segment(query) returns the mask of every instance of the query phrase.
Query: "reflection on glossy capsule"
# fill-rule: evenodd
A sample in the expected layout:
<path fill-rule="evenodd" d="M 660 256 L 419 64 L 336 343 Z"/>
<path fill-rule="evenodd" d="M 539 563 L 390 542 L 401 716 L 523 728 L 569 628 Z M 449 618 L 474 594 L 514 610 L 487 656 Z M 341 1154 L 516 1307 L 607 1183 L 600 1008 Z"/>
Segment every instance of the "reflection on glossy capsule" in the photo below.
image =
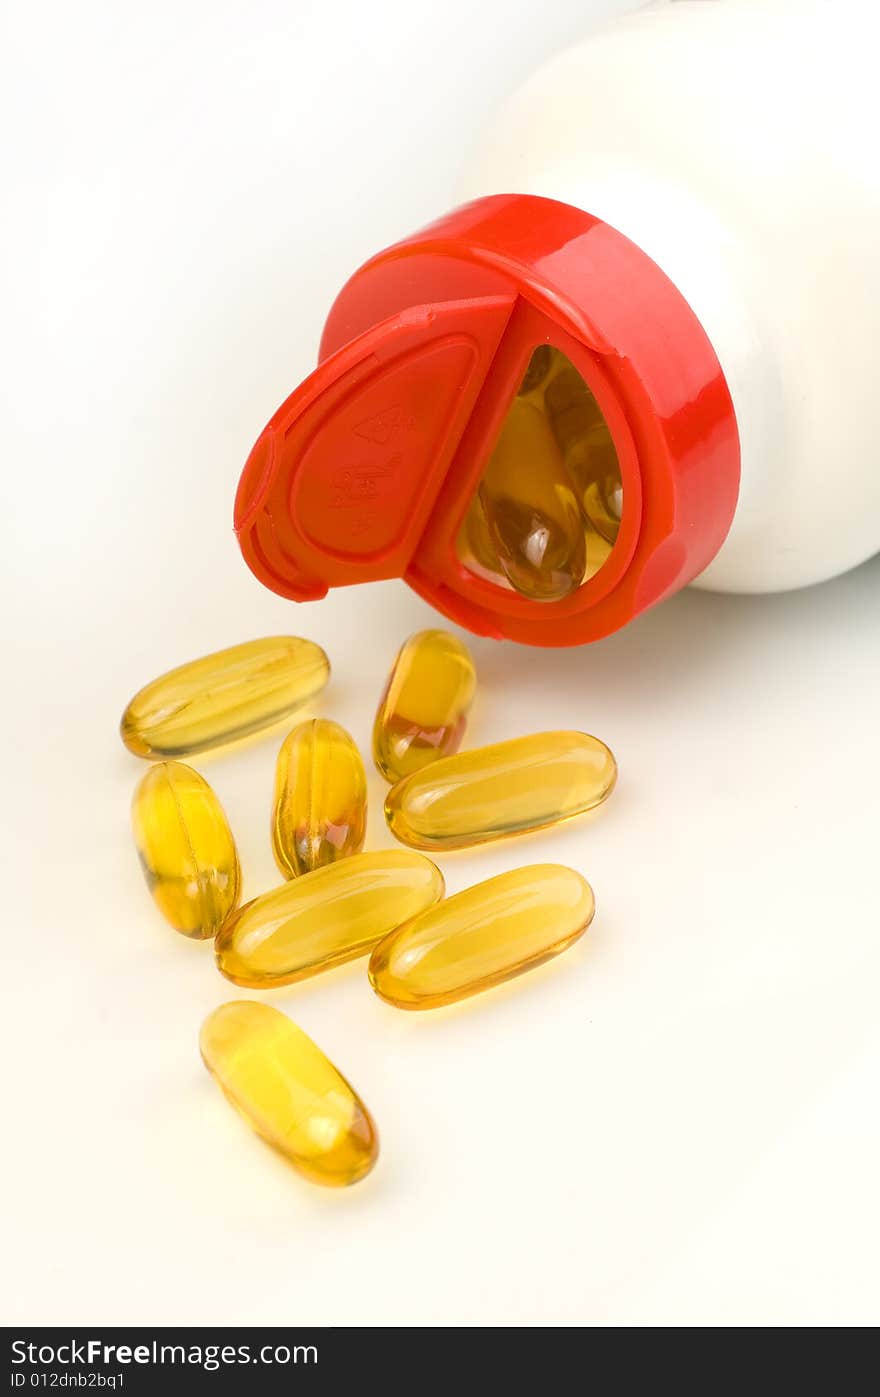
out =
<path fill-rule="evenodd" d="M 376 715 L 373 731 L 373 752 L 376 767 L 387 780 L 394 781 L 456 751 L 462 740 L 476 685 L 475 669 L 469 650 L 460 639 L 443 630 L 426 630 L 411 636 L 402 647 L 395 661 Z"/>
<path fill-rule="evenodd" d="M 587 565 L 583 522 L 577 499 L 554 436 L 542 408 L 519 396 L 511 404 L 478 490 L 502 571 L 516 591 L 534 600 L 548 601 L 565 597 L 582 583 Z"/>
<path fill-rule="evenodd" d="M 362 850 L 366 826 L 366 777 L 359 751 L 349 734 L 335 722 L 316 718 L 296 726 L 282 744 L 277 761 L 271 834 L 274 857 L 281 872 L 288 878 L 309 872 Z"/>
<path fill-rule="evenodd" d="M 493 877 L 440 903 L 393 932 L 376 946 L 369 962 L 369 977 L 376 994 L 401 1009 L 430 1009 L 463 999 L 518 975 L 561 953 L 582 935 L 594 916 L 594 898 L 590 886 L 575 870 L 550 864 L 525 867 Z"/>
<path fill-rule="evenodd" d="M 329 1186 L 344 1186 L 357 1182 L 371 1170 L 378 1156 L 378 1135 L 370 1113 L 348 1082 L 303 1031 L 280 1011 L 265 1004 L 240 1000 L 221 1005 L 205 1019 L 200 1034 L 201 1057 L 228 1099 L 260 1137 L 281 1154 L 309 1181 Z"/>
<path fill-rule="evenodd" d="M 544 399 L 549 422 L 564 459 L 565 465 L 574 483 L 587 521 L 608 544 L 613 544 L 619 531 L 622 503 L 622 487 L 617 453 L 609 430 L 594 395 L 576 369 L 569 367 L 559 372 L 547 386 Z"/>
<path fill-rule="evenodd" d="M 596 478 L 588 480 L 583 484 L 582 501 L 585 514 L 588 521 L 607 544 L 614 544 L 620 529 L 623 495 L 619 474 L 615 471 L 608 471 Z"/>
<path fill-rule="evenodd" d="M 181 933 L 195 940 L 213 937 L 239 901 L 241 879 L 239 861 L 235 843 L 223 809 L 209 784 L 193 769 L 177 761 L 161 762 L 147 771 L 135 790 L 132 806 L 132 825 L 138 852 L 150 892 L 166 920 Z"/>
<path fill-rule="evenodd" d="M 125 709 L 120 728 L 123 743 L 137 756 L 180 756 L 232 742 L 273 725 L 313 698 L 326 684 L 331 670 L 324 650 L 308 640 L 291 637 L 270 637 L 240 644 L 209 655 L 169 671 L 140 690 Z"/>
<path fill-rule="evenodd" d="M 430 850 L 462 848 L 555 824 L 596 807 L 606 799 L 615 785 L 617 769 L 613 754 L 601 740 L 583 733 L 563 731 L 535 734 L 464 752 L 442 760 L 394 785 L 386 797 L 385 814 L 390 829 L 401 842 L 415 848 Z"/>
<path fill-rule="evenodd" d="M 444 879 L 435 865 L 423 856 L 402 849 L 358 854 L 297 878 L 249 902 L 227 921 L 214 945 L 218 968 L 230 981 L 248 988 L 269 988 L 293 983 L 369 952 L 375 943 L 404 921 L 425 910 L 444 894 Z"/>
<path fill-rule="evenodd" d="M 490 575 L 490 580 L 507 585 L 503 575 L 496 547 L 490 535 L 485 511 L 478 491 L 472 499 L 460 531 L 458 542 L 458 553 L 465 563 L 472 567 L 476 566 Z"/>

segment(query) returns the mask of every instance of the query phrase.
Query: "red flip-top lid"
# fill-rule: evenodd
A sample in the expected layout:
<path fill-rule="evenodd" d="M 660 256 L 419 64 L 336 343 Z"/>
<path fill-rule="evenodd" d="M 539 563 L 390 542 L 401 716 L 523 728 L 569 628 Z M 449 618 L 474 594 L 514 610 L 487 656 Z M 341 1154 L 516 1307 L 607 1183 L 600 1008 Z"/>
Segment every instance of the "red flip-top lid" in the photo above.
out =
<path fill-rule="evenodd" d="M 739 445 L 732 402 L 714 351 L 691 309 L 658 267 L 627 238 L 579 209 L 533 196 L 497 196 L 466 206 L 371 260 L 346 284 L 327 320 L 318 369 L 278 408 L 246 462 L 236 498 L 235 524 L 244 556 L 256 576 L 279 594 L 298 600 L 320 598 L 331 587 L 402 575 L 442 612 L 476 632 L 543 645 L 578 644 L 608 633 L 696 576 L 715 555 L 732 521 L 739 481 Z M 550 602 L 532 600 L 471 571 L 459 557 L 455 540 L 534 347 L 551 343 L 572 361 L 598 401 L 616 448 L 625 502 L 618 539 L 602 568 L 568 597 Z"/>

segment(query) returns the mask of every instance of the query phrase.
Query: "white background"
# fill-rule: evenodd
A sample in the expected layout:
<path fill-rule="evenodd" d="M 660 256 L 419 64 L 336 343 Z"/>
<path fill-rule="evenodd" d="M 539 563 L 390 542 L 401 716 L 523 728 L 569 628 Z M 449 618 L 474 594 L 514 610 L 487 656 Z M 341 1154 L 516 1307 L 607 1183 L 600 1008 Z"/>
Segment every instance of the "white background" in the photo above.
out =
<path fill-rule="evenodd" d="M 347 590 L 301 610 L 263 591 L 241 562 L 229 525 L 237 474 L 263 421 L 312 364 L 323 316 L 341 282 L 363 257 L 449 206 L 468 143 L 507 88 L 614 4 L 453 0 L 398 3 L 95 3 L 7 5 L 3 40 L 5 396 L 3 432 L 3 924 L 5 1321 L 45 1323 L 824 1323 L 878 1320 L 877 1026 L 880 559 L 820 589 L 762 600 L 687 593 L 598 646 L 559 654 L 474 642 L 482 685 L 469 736 L 475 743 L 548 727 L 584 727 L 606 738 L 620 758 L 620 787 L 604 811 L 556 833 L 442 860 L 451 890 L 523 861 L 557 859 L 583 869 L 596 888 L 599 912 L 585 941 L 553 965 L 470 1004 L 424 1016 L 402 1015 L 374 998 L 360 963 L 274 995 L 354 1081 L 378 1119 L 384 1152 L 372 1177 L 341 1195 L 311 1188 L 245 1130 L 202 1068 L 196 1048 L 201 1017 L 236 992 L 216 974 L 209 949 L 167 929 L 147 896 L 129 835 L 128 800 L 143 767 L 120 746 L 115 726 L 132 691 L 170 665 L 238 640 L 288 629 L 317 639 L 331 654 L 335 676 L 320 705 L 366 745 L 375 703 L 398 643 L 433 616 L 401 583 Z M 197 762 L 217 788 L 239 838 L 248 897 L 277 882 L 266 830 L 277 732 L 259 746 Z M 373 778 L 370 844 L 387 845 Z"/>

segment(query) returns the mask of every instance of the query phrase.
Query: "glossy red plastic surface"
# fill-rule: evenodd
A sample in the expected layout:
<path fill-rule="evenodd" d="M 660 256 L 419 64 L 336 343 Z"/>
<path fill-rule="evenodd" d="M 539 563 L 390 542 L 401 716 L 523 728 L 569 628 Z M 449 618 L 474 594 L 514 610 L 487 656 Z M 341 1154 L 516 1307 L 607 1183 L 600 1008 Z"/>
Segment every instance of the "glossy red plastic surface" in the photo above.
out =
<path fill-rule="evenodd" d="M 298 599 L 320 597 L 328 587 L 400 575 L 444 614 L 475 632 L 546 646 L 578 644 L 603 636 L 693 579 L 713 558 L 730 527 L 739 488 L 739 445 L 733 406 L 719 363 L 694 313 L 660 269 L 628 239 L 583 211 L 547 199 L 511 195 L 477 200 L 380 254 L 359 270 L 342 291 L 327 318 L 319 368 L 283 404 L 260 437 L 245 467 L 236 501 L 235 524 L 245 557 L 258 578 L 283 595 Z M 596 575 L 562 601 L 533 601 L 475 575 L 456 556 L 458 530 L 534 346 L 551 342 L 572 360 L 598 399 L 617 449 L 625 501 L 620 533 L 609 559 Z"/>

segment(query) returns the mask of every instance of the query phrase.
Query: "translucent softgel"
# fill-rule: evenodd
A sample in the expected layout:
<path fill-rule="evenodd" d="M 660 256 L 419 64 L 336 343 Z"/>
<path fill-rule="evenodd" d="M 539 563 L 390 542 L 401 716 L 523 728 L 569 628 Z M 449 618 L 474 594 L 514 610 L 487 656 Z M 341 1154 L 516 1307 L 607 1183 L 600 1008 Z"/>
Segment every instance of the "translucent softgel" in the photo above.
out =
<path fill-rule="evenodd" d="M 331 720 L 317 719 L 299 724 L 283 741 L 277 761 L 271 832 L 275 862 L 286 877 L 297 876 L 335 862 L 363 849 L 366 826 L 366 780 L 363 763 L 355 743 L 344 729 Z"/>
<path fill-rule="evenodd" d="M 209 784 L 192 767 L 170 760 L 153 766 L 137 785 L 132 804 L 132 821 L 134 836 L 146 880 L 158 908 L 169 923 L 186 936 L 197 939 L 213 938 L 239 900 L 241 880 L 239 861 L 234 840 L 221 804 Z"/>
<path fill-rule="evenodd" d="M 404 921 L 425 910 L 443 895 L 444 879 L 434 864 L 423 856 L 403 849 L 358 854 L 297 878 L 247 904 L 227 922 L 215 945 L 218 968 L 229 980 L 249 988 L 265 988 L 292 983 L 371 951 L 376 942 Z"/>
<path fill-rule="evenodd" d="M 564 598 L 597 573 L 609 557 L 620 527 L 623 498 L 620 468 L 614 441 L 595 396 L 577 368 L 558 350 L 544 343 L 534 349 L 517 394 L 507 412 L 460 532 L 457 549 L 463 561 L 478 573 L 535 601 L 550 602 Z"/>
<path fill-rule="evenodd" d="M 182 756 L 233 742 L 279 722 L 314 697 L 326 685 L 331 668 L 323 650 L 312 642 L 294 637 L 273 637 L 251 641 L 205 656 L 166 673 L 139 691 L 126 708 L 120 727 L 123 743 L 138 756 Z"/>
<path fill-rule="evenodd" d="M 369 1112 L 353 1088 L 310 1038 L 279 1010 L 264 1004 L 244 1000 L 224 1004 L 209 1014 L 200 1031 L 200 1049 L 203 1060 L 232 1104 L 260 1137 L 285 1157 L 303 1176 L 315 1183 L 336 1187 L 354 1184 L 368 1173 L 378 1158 L 378 1134 Z"/>
<path fill-rule="evenodd" d="M 476 685 L 475 669 L 469 650 L 456 636 L 441 630 L 426 630 L 411 636 L 400 650 L 378 709 L 373 730 L 373 753 L 376 767 L 388 780 L 395 781 L 457 750 L 462 740 Z"/>
<path fill-rule="evenodd" d="M 418 849 L 437 850 L 461 848 L 549 826 L 587 811 L 604 802 L 615 785 L 617 769 L 613 754 L 601 740 L 583 733 L 562 731 L 536 734 L 462 752 L 438 762 L 396 784 L 386 796 L 385 813 L 390 830 L 404 843 Z"/>
<path fill-rule="evenodd" d="M 583 934 L 594 914 L 594 898 L 590 886 L 576 871 L 557 865 L 535 865 L 507 872 L 468 889 L 440 903 L 385 938 L 373 951 L 369 966 L 370 981 L 380 997 L 403 1009 L 431 1009 L 472 995 L 518 975 L 561 953 Z"/>

